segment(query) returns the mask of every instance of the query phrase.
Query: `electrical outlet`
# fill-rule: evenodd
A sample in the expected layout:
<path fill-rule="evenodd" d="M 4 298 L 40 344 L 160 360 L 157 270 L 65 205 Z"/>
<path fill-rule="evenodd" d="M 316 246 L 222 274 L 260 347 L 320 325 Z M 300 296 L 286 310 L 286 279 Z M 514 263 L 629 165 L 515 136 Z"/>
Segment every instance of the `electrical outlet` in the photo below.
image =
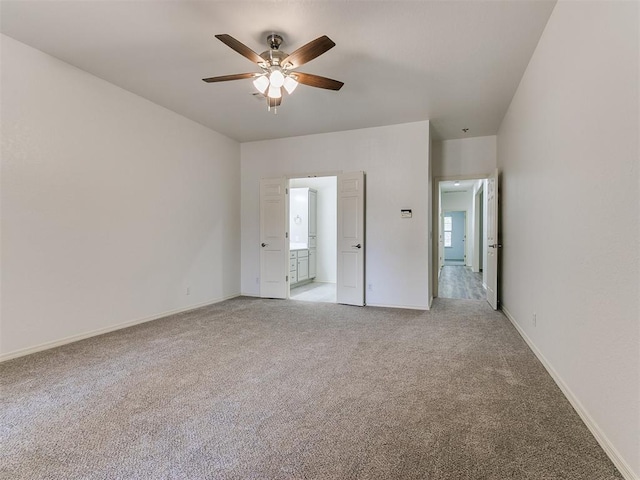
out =
<path fill-rule="evenodd" d="M 537 325 L 537 314 L 534 312 L 532 316 L 532 323 L 535 328 Z"/>
<path fill-rule="evenodd" d="M 368 287 L 368 291 L 372 291 L 373 289 L 373 284 L 371 283 L 369 283 L 367 289 Z"/>
<path fill-rule="evenodd" d="M 255 283 L 258 284 L 260 283 L 260 281 L 259 277 L 256 277 L 255 279 Z"/>
<path fill-rule="evenodd" d="M 186 288 L 186 295 L 190 295 L 190 288 L 188 285 Z"/>

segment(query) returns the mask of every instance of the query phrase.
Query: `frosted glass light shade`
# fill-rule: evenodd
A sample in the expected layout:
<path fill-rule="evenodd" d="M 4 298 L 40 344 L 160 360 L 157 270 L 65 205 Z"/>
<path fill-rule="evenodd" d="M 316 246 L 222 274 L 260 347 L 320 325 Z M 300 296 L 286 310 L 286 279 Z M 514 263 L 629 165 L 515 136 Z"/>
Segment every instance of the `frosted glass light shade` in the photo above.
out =
<path fill-rule="evenodd" d="M 264 94 L 269 86 L 269 79 L 264 75 L 262 75 L 258 77 L 252 82 L 255 87 L 259 92 Z"/>
<path fill-rule="evenodd" d="M 271 72 L 270 77 L 270 84 L 272 87 L 279 88 L 283 85 L 285 78 L 281 71 L 279 69 L 275 69 Z"/>
<path fill-rule="evenodd" d="M 285 77 L 283 85 L 287 92 L 290 94 L 295 90 L 298 85 L 298 82 L 293 78 L 289 76 Z"/>
<path fill-rule="evenodd" d="M 268 93 L 268 97 L 275 99 L 280 98 L 282 97 L 282 93 L 280 88 L 278 87 L 274 87 L 272 84 L 269 88 Z"/>

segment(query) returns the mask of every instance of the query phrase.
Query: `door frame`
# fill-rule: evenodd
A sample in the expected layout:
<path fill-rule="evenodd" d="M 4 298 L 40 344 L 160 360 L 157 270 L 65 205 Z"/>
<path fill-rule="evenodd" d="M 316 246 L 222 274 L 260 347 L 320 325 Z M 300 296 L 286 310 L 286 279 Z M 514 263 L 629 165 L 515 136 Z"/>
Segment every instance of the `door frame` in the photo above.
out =
<path fill-rule="evenodd" d="M 473 228 L 474 230 L 474 244 L 473 248 L 474 256 L 472 259 L 472 271 L 476 273 L 483 272 L 484 264 L 483 262 L 484 258 L 483 252 L 485 245 L 483 240 L 484 220 L 483 216 L 475 216 Z M 476 193 L 474 199 L 475 206 L 479 204 L 484 208 L 484 183 Z M 475 255 L 476 251 L 478 254 L 477 259 Z"/>
<path fill-rule="evenodd" d="M 353 245 L 359 249 L 362 256 L 362 264 L 359 270 L 362 277 L 362 298 L 356 303 L 347 302 L 347 304 L 362 306 L 366 305 L 366 290 L 364 286 L 366 285 L 366 263 L 364 259 L 366 250 L 366 192 L 365 187 L 366 171 L 345 172 L 341 170 L 331 172 L 286 174 L 281 177 L 286 183 L 285 188 L 285 197 L 286 201 L 284 229 L 284 238 L 288 240 L 290 232 L 290 227 L 288 219 L 290 181 L 293 179 L 323 177 L 337 177 L 338 184 L 340 181 L 340 177 L 346 174 L 354 174 L 359 173 L 362 180 L 362 209 L 361 232 L 359 226 L 357 234 L 363 238 L 357 241 L 364 246 Z M 290 280 L 287 275 L 289 271 L 290 242 L 286 241 L 284 247 L 286 263 L 284 268 L 287 285 L 285 296 L 279 298 L 290 299 Z M 339 207 L 340 202 L 340 191 L 338 187 L 336 194 L 336 200 Z M 261 266 L 261 288 L 260 296 L 263 297 L 262 286 L 262 279 L 263 275 Z M 338 263 L 339 257 L 339 252 L 335 261 Z M 340 228 L 338 224 L 337 229 L 339 234 Z M 261 239 L 263 228 L 261 225 Z M 338 244 L 338 238 L 336 238 L 336 244 Z M 262 193 L 260 197 L 262 203 Z M 338 280 L 337 287 L 340 284 Z M 262 222 L 262 213 L 261 218 L 260 222 Z M 264 177 L 261 182 L 266 179 Z"/>
<path fill-rule="evenodd" d="M 439 257 L 439 252 L 441 241 L 441 226 L 442 220 L 440 214 L 440 204 L 441 200 L 440 189 L 440 182 L 460 180 L 485 180 L 491 177 L 494 172 L 483 174 L 474 174 L 443 176 L 433 177 L 432 182 L 432 226 L 433 232 L 432 253 L 432 270 L 431 274 L 432 292 L 434 298 L 438 297 L 440 268 Z"/>
<path fill-rule="evenodd" d="M 336 183 L 338 175 L 343 173 L 343 171 L 337 171 L 335 172 L 306 173 L 294 174 L 285 174 L 284 177 L 287 183 L 287 188 L 291 189 L 290 182 L 293 179 L 315 178 L 320 177 L 336 177 Z M 286 299 L 290 299 L 291 285 L 290 279 L 289 279 L 287 291 L 287 295 Z M 290 235 L 290 230 L 289 219 L 287 218 L 286 226 L 285 227 Z M 289 257 L 289 245 L 287 245 L 287 257 Z M 336 201 L 338 193 L 336 188 Z M 336 241 L 337 244 L 337 238 Z M 336 260 L 337 263 L 337 257 Z"/>
<path fill-rule="evenodd" d="M 340 171 L 318 172 L 299 173 L 289 174 L 285 174 L 284 177 L 287 182 L 287 188 L 291 189 L 290 185 L 290 181 L 293 179 L 316 178 L 319 177 L 336 177 L 336 182 L 338 177 L 345 172 L 341 169 Z M 291 283 L 289 282 L 287 290 L 287 295 L 286 299 L 290 299 Z M 287 219 L 286 229 L 290 231 L 290 228 Z M 287 256 L 289 256 L 289 245 L 287 245 Z M 337 200 L 338 192 L 336 189 L 336 202 Z M 336 262 L 338 260 L 336 254 Z M 336 242 L 337 244 L 337 237 Z"/>

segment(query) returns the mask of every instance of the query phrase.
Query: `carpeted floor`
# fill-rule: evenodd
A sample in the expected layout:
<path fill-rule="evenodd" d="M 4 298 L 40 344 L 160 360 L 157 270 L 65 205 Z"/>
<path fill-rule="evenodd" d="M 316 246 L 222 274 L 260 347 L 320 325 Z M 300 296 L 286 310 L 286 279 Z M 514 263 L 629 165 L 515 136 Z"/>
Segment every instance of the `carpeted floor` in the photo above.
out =
<path fill-rule="evenodd" d="M 243 297 L 0 364 L 2 391 L 0 470 L 1 479 L 392 479 L 578 479 L 593 480 L 622 478 L 538 361 L 502 314 L 491 310 L 483 301 L 437 299 L 432 312 L 258 299 Z"/>

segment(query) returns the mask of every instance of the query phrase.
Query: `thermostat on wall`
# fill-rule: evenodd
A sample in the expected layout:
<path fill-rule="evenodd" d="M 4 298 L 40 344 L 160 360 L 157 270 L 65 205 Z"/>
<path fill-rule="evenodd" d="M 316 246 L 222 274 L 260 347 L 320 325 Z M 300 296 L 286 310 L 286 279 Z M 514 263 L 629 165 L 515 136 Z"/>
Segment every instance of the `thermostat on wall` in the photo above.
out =
<path fill-rule="evenodd" d="M 401 218 L 411 218 L 412 216 L 412 210 L 410 209 L 401 209 Z"/>

